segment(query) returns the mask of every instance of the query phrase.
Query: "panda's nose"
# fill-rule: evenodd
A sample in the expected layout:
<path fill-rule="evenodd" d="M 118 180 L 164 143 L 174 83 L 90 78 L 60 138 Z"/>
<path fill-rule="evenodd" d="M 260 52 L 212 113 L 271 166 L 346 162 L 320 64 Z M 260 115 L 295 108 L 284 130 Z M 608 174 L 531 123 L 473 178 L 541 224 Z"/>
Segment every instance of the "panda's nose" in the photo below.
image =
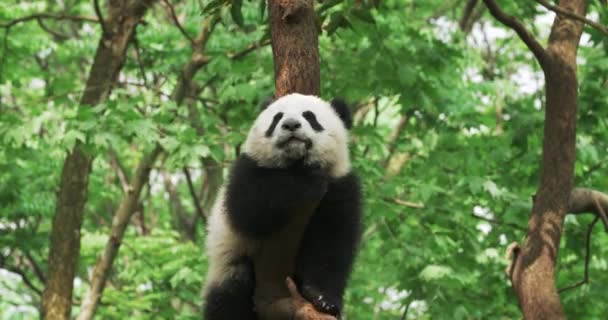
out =
<path fill-rule="evenodd" d="M 281 128 L 285 130 L 291 131 L 295 131 L 301 127 L 301 123 L 297 120 L 292 118 L 288 119 L 287 119 L 282 123 Z"/>

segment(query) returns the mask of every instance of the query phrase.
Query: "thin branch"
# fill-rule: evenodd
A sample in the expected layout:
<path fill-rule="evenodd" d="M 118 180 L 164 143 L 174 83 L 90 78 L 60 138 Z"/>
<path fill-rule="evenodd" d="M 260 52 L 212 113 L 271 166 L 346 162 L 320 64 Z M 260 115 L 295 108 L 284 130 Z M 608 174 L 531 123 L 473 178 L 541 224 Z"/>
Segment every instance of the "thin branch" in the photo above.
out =
<path fill-rule="evenodd" d="M 129 177 L 117 154 L 114 150 L 111 150 L 111 157 L 112 163 L 113 161 L 116 166 L 116 173 L 120 181 L 122 187 L 125 194 L 129 193 L 133 191 L 133 189 L 129 182 Z"/>
<path fill-rule="evenodd" d="M 477 219 L 485 221 L 491 223 L 491 224 L 508 226 L 515 229 L 526 232 L 528 230 L 527 229 L 516 224 L 502 221 L 494 218 L 488 218 L 476 215 L 477 214 L 471 214 L 471 216 Z"/>
<path fill-rule="evenodd" d="M 483 0 L 493 16 L 499 21 L 505 25 L 513 29 L 527 46 L 533 53 L 542 67 L 544 69 L 549 57 L 547 53 L 540 43 L 535 38 L 516 17 L 506 14 L 498 5 L 494 0 Z"/>
<path fill-rule="evenodd" d="M 42 19 L 67 20 L 81 22 L 90 22 L 97 23 L 100 21 L 95 18 L 84 16 L 75 16 L 58 13 L 38 13 L 27 16 L 11 20 L 5 23 L 0 23 L 0 28 L 10 28 L 18 24 L 31 21 L 33 20 Z"/>
<path fill-rule="evenodd" d="M 144 65 L 141 58 L 141 50 L 136 31 L 138 30 L 135 30 L 133 37 L 133 41 L 135 52 L 135 56 L 143 82 L 146 87 L 148 86 L 145 69 L 144 70 Z"/>
<path fill-rule="evenodd" d="M 384 200 L 390 202 L 400 205 L 405 206 L 411 208 L 420 209 L 424 208 L 424 204 L 423 203 L 415 202 L 408 201 L 396 198 L 384 198 Z"/>
<path fill-rule="evenodd" d="M 26 258 L 31 266 L 37 278 L 43 283 L 47 282 L 46 281 L 44 274 L 40 266 L 29 252 L 25 251 L 24 253 Z"/>
<path fill-rule="evenodd" d="M 37 295 L 42 296 L 42 290 L 41 290 L 34 285 L 29 279 L 24 271 L 18 268 L 11 266 L 4 266 L 4 268 L 11 272 L 12 272 L 19 275 L 26 286 L 36 293 Z"/>
<path fill-rule="evenodd" d="M 188 39 L 192 46 L 194 46 L 195 42 L 193 38 L 188 34 L 179 21 L 173 6 L 172 5 L 168 0 L 163 0 L 163 3 L 168 7 L 171 18 L 176 26 L 184 36 Z"/>
<path fill-rule="evenodd" d="M 36 20 L 38 24 L 41 28 L 42 29 L 57 39 L 55 40 L 61 41 L 66 40 L 70 38 L 70 36 L 58 32 L 53 30 L 44 24 L 43 19 L 41 18 L 37 18 Z"/>
<path fill-rule="evenodd" d="M 196 194 L 192 180 L 189 170 L 185 167 L 183 167 L 183 172 L 186 178 L 187 183 L 189 191 L 191 196 L 198 215 L 205 223 L 207 218 L 202 207 L 201 208 L 200 202 Z"/>
<path fill-rule="evenodd" d="M 586 236 L 586 247 L 585 262 L 584 269 L 583 280 L 558 290 L 559 293 L 572 289 L 576 288 L 585 284 L 589 282 L 589 270 L 590 256 L 591 236 L 593 228 L 598 221 L 600 216 L 596 216 L 592 222 L 588 226 Z"/>
<path fill-rule="evenodd" d="M 102 31 L 102 36 L 104 37 L 108 35 L 109 35 L 108 31 L 105 25 L 104 19 L 102 14 L 98 0 L 94 0 L 94 10 L 97 17 L 99 21 Z"/>
<path fill-rule="evenodd" d="M 200 32 L 197 36 L 193 41 L 192 44 L 200 49 L 205 49 L 207 43 L 215 27 L 220 20 L 220 15 L 215 14 L 205 18 L 203 25 Z"/>
<path fill-rule="evenodd" d="M 257 41 L 249 45 L 244 49 L 233 53 L 229 53 L 228 56 L 231 59 L 237 60 L 242 58 L 251 52 L 268 45 L 271 43 L 270 39 L 266 39 L 268 40 L 261 41 Z"/>
<path fill-rule="evenodd" d="M 405 320 L 407 319 L 407 315 L 411 304 L 411 302 L 407 304 L 401 318 L 401 320 Z"/>
<path fill-rule="evenodd" d="M 608 35 L 608 29 L 606 26 L 592 20 L 588 19 L 573 12 L 552 4 L 544 0 L 535 0 L 540 4 L 547 9 L 552 11 L 559 15 L 562 15 L 572 19 L 577 20 L 586 24 L 594 28 L 605 35 Z"/>

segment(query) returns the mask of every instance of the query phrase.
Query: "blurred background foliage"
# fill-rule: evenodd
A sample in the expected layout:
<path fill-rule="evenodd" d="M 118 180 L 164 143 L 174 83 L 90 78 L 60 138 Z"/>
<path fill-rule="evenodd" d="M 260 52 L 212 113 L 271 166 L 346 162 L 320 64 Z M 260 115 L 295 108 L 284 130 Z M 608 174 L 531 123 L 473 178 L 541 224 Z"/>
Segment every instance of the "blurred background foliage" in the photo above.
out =
<path fill-rule="evenodd" d="M 78 276 L 75 280 L 73 315 L 77 313 L 93 266 L 108 237 L 111 220 L 124 193 L 120 176 L 131 176 L 140 159 L 159 142 L 165 151 L 155 164 L 105 290 L 96 316 L 100 319 L 199 319 L 200 293 L 206 270 L 205 221 L 196 214 L 191 190 L 206 211 L 221 179 L 213 179 L 213 172 L 225 173 L 258 110 L 257 105 L 273 92 L 274 79 L 265 0 L 172 0 L 158 2 L 139 25 L 117 85 L 106 102 L 93 108 L 77 105 L 102 31 L 95 22 L 48 19 L 27 21 L 3 29 L 0 51 L 0 319 L 34 319 L 38 317 L 56 192 L 64 154 L 79 140 L 95 156 L 84 223 Z M 362 178 L 365 195 L 365 227 L 361 248 L 346 296 L 346 319 L 399 319 L 408 308 L 408 319 L 520 319 L 520 311 L 505 274 L 504 250 L 510 242 L 522 240 L 534 193 L 538 185 L 543 123 L 543 77 L 532 56 L 513 32 L 494 21 L 478 1 L 328 0 L 317 3 L 323 98 L 341 96 L 351 101 L 356 121 L 351 140 L 354 166 Z M 576 184 L 608 191 L 606 156 L 608 145 L 608 42 L 596 31 L 586 27 L 579 52 L 580 97 L 577 148 Z M 608 238 L 597 225 L 591 244 L 590 284 L 560 293 L 569 319 L 601 319 L 608 313 L 608 304 L 601 302 L 608 280 Z M 592 216 L 568 216 L 558 264 L 557 287 L 564 287 L 583 278 L 586 228 Z M 209 62 L 194 76 L 195 90 L 187 96 L 188 108 L 178 107 L 171 98 L 184 65 L 193 51 L 183 32 L 195 37 L 206 16 L 217 15 L 219 20 L 204 51 Z M 9 0 L 0 2 L 0 24 L 40 12 L 95 18 L 92 0 L 26 1 Z M 532 2 L 500 2 L 504 9 L 529 25 L 539 39 L 546 39 L 554 15 Z M 608 24 L 607 8 L 592 0 L 590 17 Z M 175 26 L 168 3 L 172 6 L 184 32 Z M 465 8 L 468 2 L 476 4 L 467 19 Z"/>

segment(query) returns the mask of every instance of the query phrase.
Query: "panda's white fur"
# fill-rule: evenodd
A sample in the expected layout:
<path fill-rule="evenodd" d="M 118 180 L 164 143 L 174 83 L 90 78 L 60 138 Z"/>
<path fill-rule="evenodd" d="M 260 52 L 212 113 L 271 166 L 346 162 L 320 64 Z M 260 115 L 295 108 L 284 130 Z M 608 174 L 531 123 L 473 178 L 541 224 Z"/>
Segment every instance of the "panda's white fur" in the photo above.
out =
<path fill-rule="evenodd" d="M 338 115 L 329 103 L 315 96 L 304 95 L 295 93 L 280 98 L 260 113 L 250 130 L 244 146 L 244 152 L 258 162 L 261 166 L 272 167 L 282 167 L 289 156 L 284 153 L 295 151 L 276 148 L 276 144 L 284 137 L 285 131 L 278 130 L 269 138 L 265 137 L 265 132 L 271 124 L 275 115 L 279 112 L 283 112 L 283 119 L 293 118 L 302 123 L 302 128 L 297 132 L 314 141 L 305 161 L 310 164 L 318 164 L 329 170 L 330 175 L 335 178 L 341 177 L 350 172 L 351 168 L 348 150 L 348 132 Z M 310 111 L 315 114 L 317 120 L 325 130 L 318 132 L 313 130 L 309 123 L 302 115 L 306 111 Z"/>
<path fill-rule="evenodd" d="M 348 149 L 348 130 L 331 104 L 317 97 L 298 94 L 291 94 L 282 97 L 272 103 L 258 115 L 249 132 L 243 148 L 243 152 L 258 163 L 261 167 L 280 168 L 286 165 L 289 160 L 294 154 L 305 153 L 304 159 L 305 163 L 319 165 L 327 171 L 332 178 L 340 178 L 350 173 L 351 167 Z M 237 256 L 254 256 L 259 245 L 258 241 L 240 234 L 234 230 L 228 221 L 225 200 L 225 185 L 219 192 L 209 217 L 207 228 L 206 250 L 209 260 L 209 267 L 206 282 L 206 292 L 211 286 L 220 284 L 226 279 L 237 275 L 238 270 L 234 268 L 232 263 Z M 283 119 L 293 118 L 299 121 L 302 126 L 297 133 L 313 141 L 309 149 L 302 144 L 295 143 L 289 148 L 278 148 L 277 144 L 284 138 L 285 130 L 275 130 L 271 136 L 266 136 L 266 132 L 273 122 L 273 118 L 279 112 L 283 113 Z M 306 111 L 314 113 L 319 124 L 324 128 L 320 131 L 314 130 L 302 114 Z"/>
<path fill-rule="evenodd" d="M 230 277 L 232 272 L 230 264 L 233 258 L 243 255 L 250 255 L 254 253 L 258 242 L 252 239 L 248 239 L 235 232 L 228 222 L 224 202 L 225 191 L 223 187 L 218 193 L 216 200 L 212 208 L 207 224 L 206 252 L 209 260 L 209 264 L 205 288 L 209 288 L 210 286 Z"/>

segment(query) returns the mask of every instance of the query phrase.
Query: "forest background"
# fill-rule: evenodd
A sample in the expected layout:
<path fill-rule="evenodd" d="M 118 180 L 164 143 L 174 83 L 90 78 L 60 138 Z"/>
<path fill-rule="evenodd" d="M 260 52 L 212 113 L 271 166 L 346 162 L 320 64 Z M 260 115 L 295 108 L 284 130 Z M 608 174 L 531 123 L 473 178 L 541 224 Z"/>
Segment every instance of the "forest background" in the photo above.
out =
<path fill-rule="evenodd" d="M 9 0 L 0 2 L 0 206 L 0 319 L 35 319 L 48 310 L 48 302 L 56 293 L 69 312 L 78 318 L 181 319 L 200 318 L 201 290 L 208 264 L 204 248 L 206 215 L 261 101 L 274 93 L 274 71 L 266 0 L 26 1 Z M 505 251 L 512 242 L 523 244 L 541 177 L 546 106 L 544 65 L 533 42 L 497 20 L 487 7 L 495 1 L 326 0 L 316 4 L 322 97 L 342 96 L 352 103 L 356 123 L 350 135 L 353 163 L 363 180 L 365 223 L 360 250 L 346 295 L 345 319 L 521 319 L 517 290 L 512 289 Z M 574 185 L 608 191 L 606 154 L 608 150 L 608 8 L 600 1 L 589 1 L 575 62 L 578 69 Z M 598 221 L 603 210 L 597 209 L 596 215 L 565 215 L 555 266 L 555 286 L 568 319 L 602 319 L 608 312 L 604 297 L 608 278 L 608 238 Z M 577 1 L 538 1 L 498 1 L 499 8 L 515 19 L 539 43 L 546 46 L 557 10 Z M 78 174 L 61 176 L 71 164 Z M 53 223 L 60 210 L 68 215 Z"/>

